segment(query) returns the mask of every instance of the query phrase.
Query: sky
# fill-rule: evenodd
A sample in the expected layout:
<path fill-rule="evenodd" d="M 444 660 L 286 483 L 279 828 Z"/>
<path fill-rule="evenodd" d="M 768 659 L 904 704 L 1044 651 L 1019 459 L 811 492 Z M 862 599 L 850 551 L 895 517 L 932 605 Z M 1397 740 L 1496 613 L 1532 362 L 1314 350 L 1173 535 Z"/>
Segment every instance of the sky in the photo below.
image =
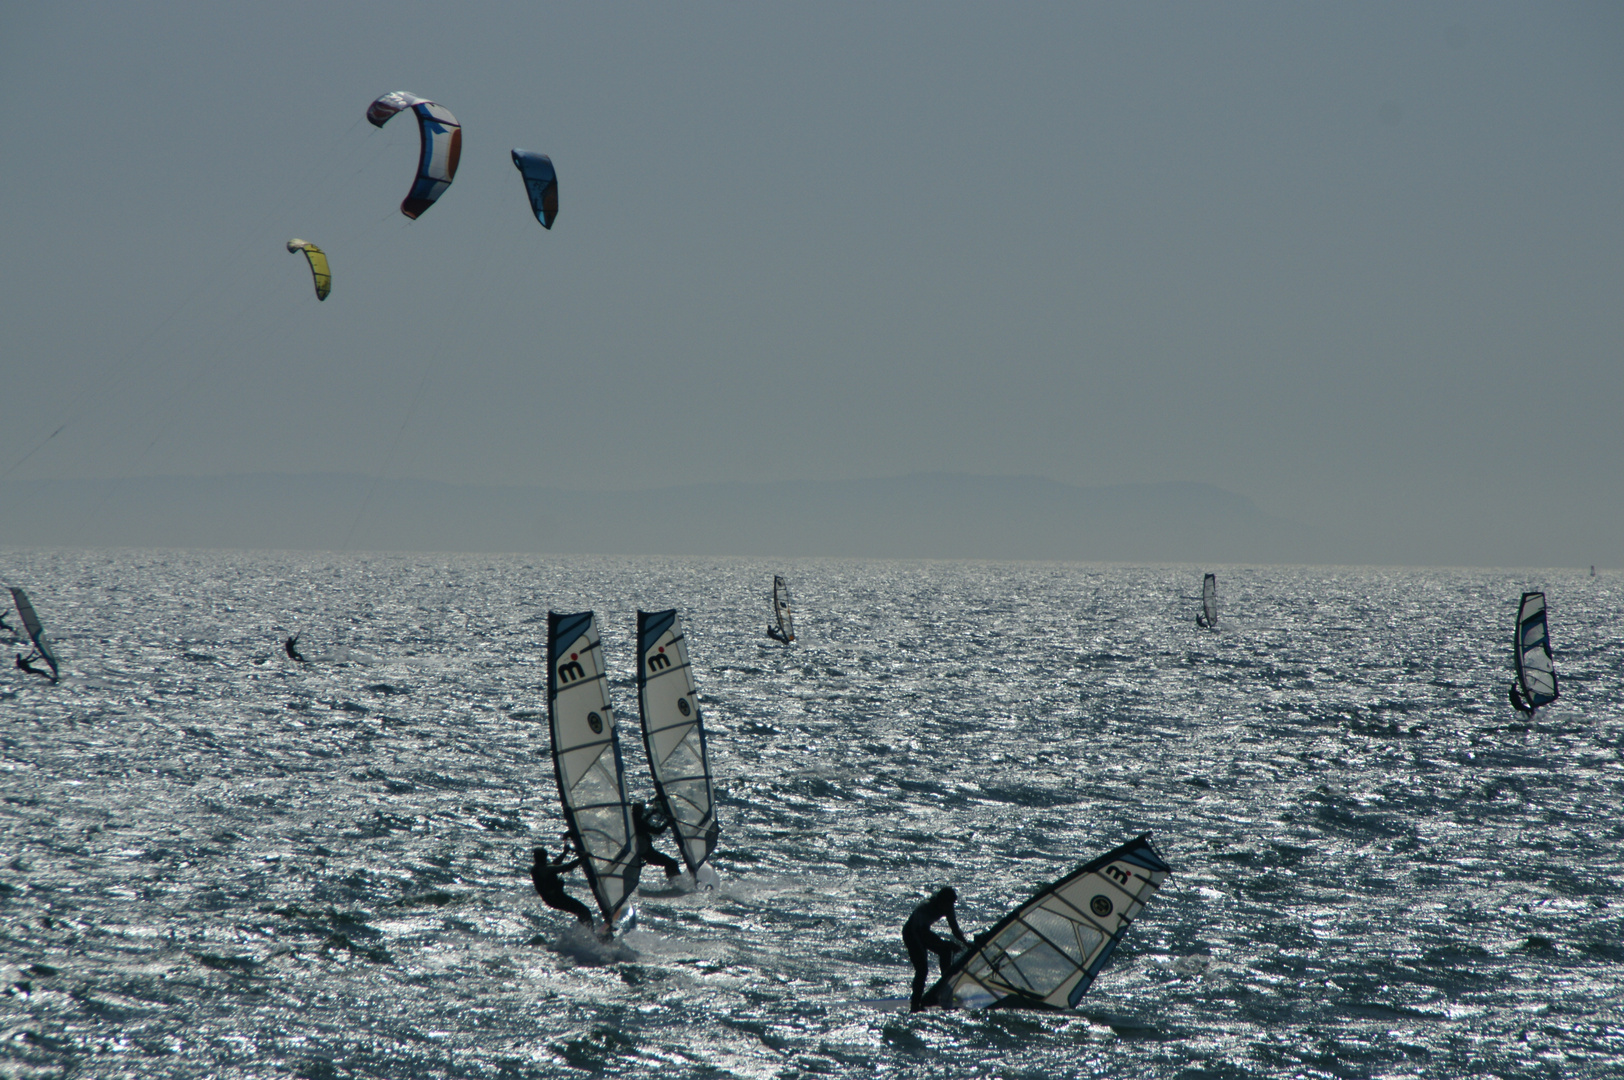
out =
<path fill-rule="evenodd" d="M 286 471 L 619 491 L 696 482 L 879 478 L 929 471 L 1038 476 L 1078 485 L 1203 481 L 1250 498 L 1265 512 L 1347 536 L 1368 561 L 1624 565 L 1624 7 L 1607 4 L 777 4 L 773 5 L 109 4 L 0 2 L 0 100 L 12 122 L 0 222 L 8 256 L 0 265 L 0 478 L 8 482 Z M 415 170 L 418 136 L 408 116 L 375 131 L 362 117 L 369 101 L 400 89 L 442 102 L 464 125 L 464 155 L 453 187 L 416 222 L 397 212 Z M 550 233 L 535 223 L 508 152 L 515 146 L 551 154 L 560 176 L 560 214 Z M 318 304 L 291 236 L 321 244 L 333 263 L 333 296 Z"/>

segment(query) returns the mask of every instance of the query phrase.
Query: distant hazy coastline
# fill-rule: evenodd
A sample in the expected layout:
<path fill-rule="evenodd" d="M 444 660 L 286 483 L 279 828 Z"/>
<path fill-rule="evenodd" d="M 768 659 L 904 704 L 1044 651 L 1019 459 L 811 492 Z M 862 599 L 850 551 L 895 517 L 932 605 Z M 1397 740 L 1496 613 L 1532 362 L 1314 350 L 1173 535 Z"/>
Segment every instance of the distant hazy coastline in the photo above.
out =
<path fill-rule="evenodd" d="M 1348 558 L 1325 533 L 1268 515 L 1243 496 L 1201 483 L 1137 484 L 1083 488 L 1040 478 L 931 473 L 883 479 L 699 484 L 642 491 L 598 492 L 385 479 L 343 474 L 259 474 L 206 477 L 144 477 L 118 481 L 32 482 L 0 486 L 0 544 L 11 546 L 119 546 L 434 551 L 1119 561 L 1322 562 Z"/>

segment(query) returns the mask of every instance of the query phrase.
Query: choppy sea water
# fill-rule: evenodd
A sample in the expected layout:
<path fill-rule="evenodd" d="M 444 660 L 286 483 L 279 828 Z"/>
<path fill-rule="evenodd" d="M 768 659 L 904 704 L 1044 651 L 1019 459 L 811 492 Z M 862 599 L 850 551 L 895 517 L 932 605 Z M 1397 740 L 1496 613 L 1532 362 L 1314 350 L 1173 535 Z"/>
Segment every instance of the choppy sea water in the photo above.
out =
<path fill-rule="evenodd" d="M 29 589 L 65 660 L 63 684 L 0 675 L 0 1075 L 22 1077 L 792 1077 L 1617 1076 L 1624 1072 L 1624 649 L 1624 579 L 1606 574 L 1220 567 L 1221 632 L 1192 625 L 1201 568 L 1031 564 L 14 551 L 0 552 L 0 574 Z M 532 842 L 554 846 L 562 827 L 547 748 L 542 657 L 547 609 L 598 611 L 633 790 L 652 790 L 637 729 L 631 641 L 637 606 L 682 608 L 723 800 L 719 890 L 701 895 L 646 878 L 638 928 L 612 949 L 594 945 L 537 901 L 526 874 Z M 1091 856 L 1147 830 L 1175 870 L 1076 1013 L 885 1013 L 861 1000 L 907 992 L 899 923 L 926 892 L 952 882 L 968 934 Z M 1523 588 L 1547 590 L 1563 699 L 1528 725 L 1506 705 L 1512 617 Z M 786 651 L 763 637 L 772 572 L 795 586 L 800 642 Z M 292 630 L 316 664 L 290 665 L 277 645 Z"/>

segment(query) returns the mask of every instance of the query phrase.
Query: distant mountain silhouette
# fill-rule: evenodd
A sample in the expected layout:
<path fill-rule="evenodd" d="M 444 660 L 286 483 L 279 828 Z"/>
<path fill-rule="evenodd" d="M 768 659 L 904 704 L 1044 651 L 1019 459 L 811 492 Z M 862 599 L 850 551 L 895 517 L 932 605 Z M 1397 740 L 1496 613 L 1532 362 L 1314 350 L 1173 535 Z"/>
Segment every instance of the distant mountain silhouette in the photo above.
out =
<path fill-rule="evenodd" d="M 201 547 L 338 550 L 360 513 L 348 549 L 437 551 L 1178 562 L 1302 562 L 1335 559 L 1324 533 L 1264 514 L 1244 496 L 1202 483 L 1137 484 L 1082 488 L 1040 478 L 927 473 L 882 479 L 699 484 L 634 492 L 575 491 L 386 480 L 339 474 L 135 478 L 123 481 L 33 482 L 0 486 L 0 544 L 23 546 Z"/>

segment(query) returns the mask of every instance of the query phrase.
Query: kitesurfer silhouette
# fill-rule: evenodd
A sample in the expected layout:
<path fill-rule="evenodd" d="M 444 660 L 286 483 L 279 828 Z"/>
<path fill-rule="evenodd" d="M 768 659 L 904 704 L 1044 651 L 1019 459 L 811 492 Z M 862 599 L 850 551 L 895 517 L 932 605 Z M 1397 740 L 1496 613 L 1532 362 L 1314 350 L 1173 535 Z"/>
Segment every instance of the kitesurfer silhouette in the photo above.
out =
<path fill-rule="evenodd" d="M 585 905 L 566 893 L 561 875 L 578 867 L 582 861 L 578 858 L 567 862 L 568 848 L 563 849 L 556 861 L 548 862 L 544 847 L 535 847 L 531 872 L 533 884 L 538 895 L 547 906 L 574 916 L 590 929 L 593 923 L 592 915 Z"/>
<path fill-rule="evenodd" d="M 657 827 L 650 819 L 646 802 L 637 802 L 632 805 L 633 824 L 638 853 L 644 863 L 662 866 L 668 879 L 677 877 L 682 871 L 681 865 L 675 860 L 658 851 L 653 844 L 653 836 L 670 828 L 672 823 L 662 816 Z"/>
<path fill-rule="evenodd" d="M 299 635 L 295 634 L 284 641 L 284 649 L 288 657 L 296 662 L 302 663 L 306 662 L 305 657 L 297 650 L 296 645 Z"/>
<path fill-rule="evenodd" d="M 935 952 L 941 972 L 945 973 L 952 960 L 955 948 L 931 929 L 934 924 L 944 918 L 961 947 L 968 948 L 969 944 L 958 925 L 955 915 L 956 891 L 950 886 L 942 888 L 918 906 L 906 920 L 902 934 L 909 958 L 915 969 L 911 996 L 910 1011 L 918 1012 L 926 1007 L 923 998 L 928 971 L 928 955 Z"/>

